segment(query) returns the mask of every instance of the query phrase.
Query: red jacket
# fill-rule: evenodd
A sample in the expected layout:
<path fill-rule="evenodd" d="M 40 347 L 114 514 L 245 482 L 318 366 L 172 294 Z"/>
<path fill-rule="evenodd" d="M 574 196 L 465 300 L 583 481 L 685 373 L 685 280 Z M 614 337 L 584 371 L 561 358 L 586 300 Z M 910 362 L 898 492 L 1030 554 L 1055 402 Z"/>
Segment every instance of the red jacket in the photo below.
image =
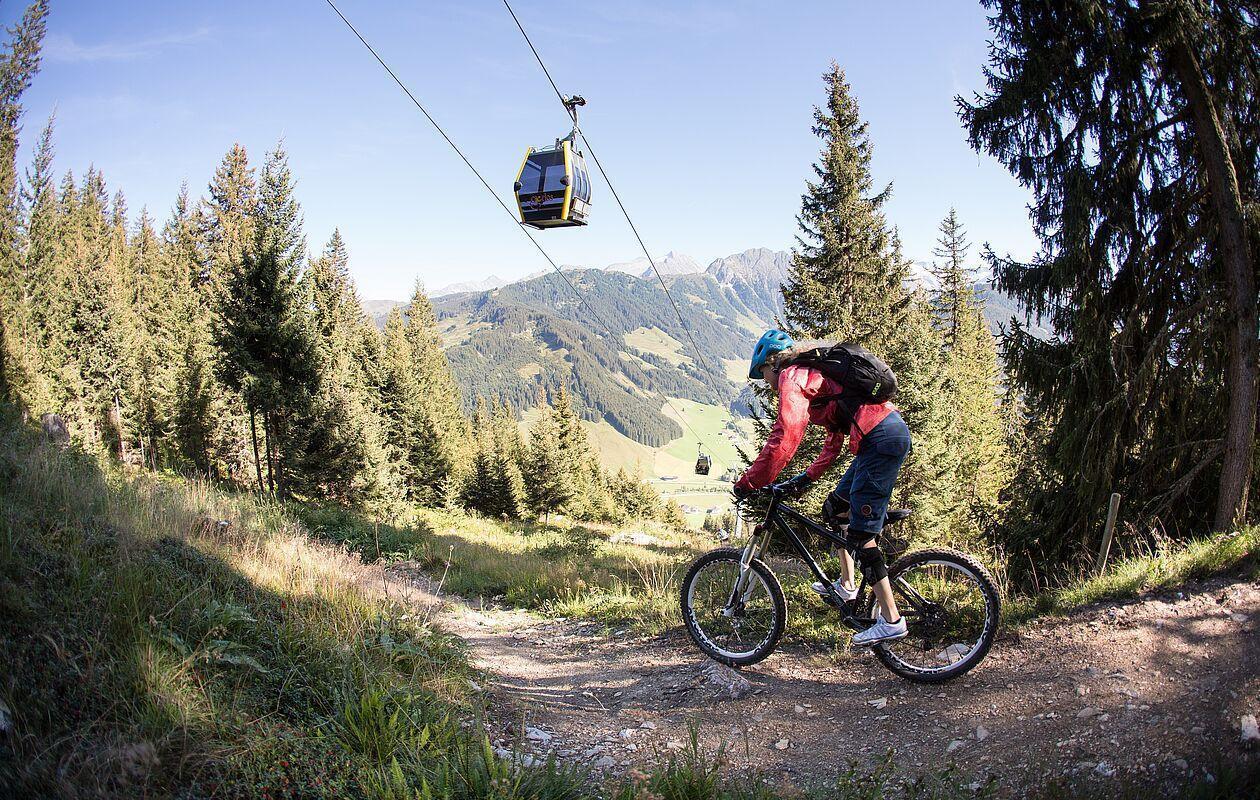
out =
<path fill-rule="evenodd" d="M 794 364 L 781 371 L 778 377 L 779 415 L 772 431 L 760 453 L 735 485 L 741 489 L 756 490 L 772 483 L 796 453 L 809 423 L 822 425 L 830 431 L 818 457 L 805 471 L 815 481 L 828 469 L 840 453 L 847 433 L 851 453 L 857 454 L 862 436 L 876 426 L 896 408 L 890 401 L 878 405 L 868 404 L 860 406 L 848 431 L 835 430 L 841 412 L 834 401 L 811 406 L 811 400 L 820 397 L 835 396 L 843 393 L 843 388 L 817 370 Z"/>

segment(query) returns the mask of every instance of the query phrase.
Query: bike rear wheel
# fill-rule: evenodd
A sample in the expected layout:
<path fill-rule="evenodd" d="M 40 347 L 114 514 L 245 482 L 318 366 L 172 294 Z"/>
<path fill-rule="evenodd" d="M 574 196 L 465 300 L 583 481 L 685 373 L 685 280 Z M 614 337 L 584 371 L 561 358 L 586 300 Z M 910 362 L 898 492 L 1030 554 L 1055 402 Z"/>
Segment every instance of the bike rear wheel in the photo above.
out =
<path fill-rule="evenodd" d="M 948 548 L 931 548 L 913 552 L 897 560 L 889 570 L 889 577 L 899 611 L 907 621 L 908 637 L 874 647 L 875 654 L 886 667 L 903 678 L 920 683 L 940 683 L 963 675 L 981 662 L 993 644 L 1000 619 L 1001 603 L 996 584 L 990 573 L 973 557 Z M 867 602 L 867 616 L 875 616 L 874 593 Z"/>
<path fill-rule="evenodd" d="M 722 548 L 703 555 L 694 562 L 683 580 L 680 597 L 683 620 L 690 636 L 700 649 L 711 658 L 729 666 L 747 666 L 760 661 L 773 652 L 783 632 L 786 618 L 786 603 L 783 591 L 777 579 L 764 562 L 753 558 L 742 592 L 735 591 L 739 579 L 742 549 Z"/>

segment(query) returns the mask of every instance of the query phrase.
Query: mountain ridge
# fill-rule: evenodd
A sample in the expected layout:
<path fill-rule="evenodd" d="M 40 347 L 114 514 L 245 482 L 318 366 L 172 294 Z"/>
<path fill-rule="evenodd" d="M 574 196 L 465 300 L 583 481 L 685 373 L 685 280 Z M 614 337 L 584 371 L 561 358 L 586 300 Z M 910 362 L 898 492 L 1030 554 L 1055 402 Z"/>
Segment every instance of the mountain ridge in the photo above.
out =
<path fill-rule="evenodd" d="M 430 294 L 448 358 L 470 408 L 479 396 L 501 400 L 522 412 L 566 386 L 579 413 L 587 420 L 607 422 L 617 431 L 642 444 L 659 446 L 683 434 L 679 424 L 663 410 L 663 395 L 728 407 L 744 414 L 742 365 L 752 340 L 767 328 L 779 325 L 783 311 L 781 285 L 789 276 L 792 253 L 761 247 L 714 259 L 702 271 L 694 258 L 672 251 L 658 263 L 673 302 L 664 295 L 645 258 L 596 267 L 564 266 L 564 273 L 581 295 L 581 300 L 551 270 L 488 288 Z M 986 284 L 977 284 L 992 331 L 1021 314 L 1018 305 Z M 926 290 L 936 285 L 927 263 L 916 262 L 907 281 Z M 679 321 L 674 304 L 686 322 Z"/>

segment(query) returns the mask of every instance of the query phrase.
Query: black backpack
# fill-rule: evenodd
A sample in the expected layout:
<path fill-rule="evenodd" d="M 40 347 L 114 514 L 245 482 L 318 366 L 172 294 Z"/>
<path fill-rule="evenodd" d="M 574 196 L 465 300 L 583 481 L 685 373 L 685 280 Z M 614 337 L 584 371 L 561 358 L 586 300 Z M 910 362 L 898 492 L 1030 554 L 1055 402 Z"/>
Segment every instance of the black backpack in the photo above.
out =
<path fill-rule="evenodd" d="M 811 405 L 819 405 L 839 398 L 846 429 L 850 424 L 859 406 L 866 404 L 880 404 L 891 399 L 897 392 L 897 379 L 891 368 L 882 360 L 861 346 L 853 343 L 842 343 L 807 351 L 796 356 L 789 363 L 815 369 L 844 388 L 843 395 L 814 398 Z"/>

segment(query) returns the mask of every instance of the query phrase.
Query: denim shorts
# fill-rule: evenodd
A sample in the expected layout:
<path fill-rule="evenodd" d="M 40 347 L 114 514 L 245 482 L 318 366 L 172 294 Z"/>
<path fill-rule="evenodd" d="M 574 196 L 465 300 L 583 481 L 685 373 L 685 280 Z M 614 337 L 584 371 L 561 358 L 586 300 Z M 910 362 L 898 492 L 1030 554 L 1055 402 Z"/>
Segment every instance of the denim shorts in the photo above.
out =
<path fill-rule="evenodd" d="M 858 454 L 844 474 L 832 494 L 848 500 L 850 504 L 850 533 L 868 533 L 874 536 L 881 532 L 895 482 L 902 464 L 911 450 L 911 439 L 908 427 L 898 412 L 893 411 L 860 440 Z"/>

